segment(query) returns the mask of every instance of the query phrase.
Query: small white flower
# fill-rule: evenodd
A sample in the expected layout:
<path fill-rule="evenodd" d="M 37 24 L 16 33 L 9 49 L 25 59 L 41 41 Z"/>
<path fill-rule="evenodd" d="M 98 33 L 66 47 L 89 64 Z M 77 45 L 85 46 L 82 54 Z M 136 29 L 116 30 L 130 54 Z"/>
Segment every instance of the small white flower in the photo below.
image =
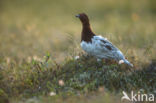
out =
<path fill-rule="evenodd" d="M 51 96 L 55 96 L 57 94 L 54 92 L 50 92 L 49 95 Z"/>
<path fill-rule="evenodd" d="M 59 80 L 59 82 L 58 82 L 60 86 L 64 86 L 64 81 L 63 80 Z"/>
<path fill-rule="evenodd" d="M 119 63 L 120 64 L 124 63 L 124 60 L 120 60 Z"/>
<path fill-rule="evenodd" d="M 35 55 L 34 54 L 33 59 L 37 61 L 42 62 L 42 59 Z"/>
<path fill-rule="evenodd" d="M 76 60 L 80 58 L 79 56 L 75 56 L 74 60 L 75 59 Z"/>

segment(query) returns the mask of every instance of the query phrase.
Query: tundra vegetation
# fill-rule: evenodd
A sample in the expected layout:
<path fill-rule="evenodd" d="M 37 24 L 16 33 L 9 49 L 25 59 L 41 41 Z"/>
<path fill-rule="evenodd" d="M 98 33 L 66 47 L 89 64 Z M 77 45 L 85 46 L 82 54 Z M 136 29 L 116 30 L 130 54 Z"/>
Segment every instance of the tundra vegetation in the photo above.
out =
<path fill-rule="evenodd" d="M 117 0 L 105 0 L 101 1 L 81 0 L 74 1 L 70 0 L 13 0 L 1 0 L 0 3 L 0 103 L 47 103 L 53 103 L 51 102 L 60 103 L 62 102 L 67 103 L 121 103 L 122 91 L 130 94 L 132 90 L 137 93 L 137 92 L 145 94 L 151 93 L 156 95 L 156 18 L 156 4 L 155 0 Z M 80 43 L 81 24 L 78 19 L 74 17 L 77 14 L 83 12 L 88 14 L 92 23 L 92 27 L 95 33 L 100 34 L 105 37 L 106 37 L 114 44 L 125 54 L 127 58 L 134 66 L 132 69 L 123 64 L 119 65 L 113 61 L 107 62 L 106 64 L 105 60 L 99 62 L 93 57 L 89 56 L 83 52 L 79 45 Z M 129 102 L 126 99 L 124 102 Z"/>

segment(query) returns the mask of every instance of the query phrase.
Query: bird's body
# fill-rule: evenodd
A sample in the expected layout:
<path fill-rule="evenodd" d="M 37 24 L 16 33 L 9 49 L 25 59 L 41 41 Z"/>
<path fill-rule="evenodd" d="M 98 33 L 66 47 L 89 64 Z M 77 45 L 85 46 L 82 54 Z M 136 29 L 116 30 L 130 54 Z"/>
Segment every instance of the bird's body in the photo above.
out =
<path fill-rule="evenodd" d="M 93 36 L 92 40 L 91 41 L 93 42 L 88 42 L 82 41 L 81 44 L 82 49 L 89 54 L 94 56 L 98 58 L 113 59 L 113 58 L 116 59 L 122 58 L 122 53 L 117 48 L 113 46 L 111 42 L 110 42 L 105 38 L 104 38 L 101 36 Z"/>
<path fill-rule="evenodd" d="M 82 13 L 83 14 L 79 14 L 78 17 L 79 17 L 81 21 L 83 26 L 82 30 L 81 39 L 81 45 L 82 49 L 90 55 L 94 56 L 99 59 L 113 59 L 117 61 L 123 61 L 123 63 L 130 65 L 128 66 L 133 66 L 129 61 L 125 59 L 125 57 L 122 52 L 109 41 L 105 38 L 101 36 L 96 36 L 92 31 L 90 27 L 89 20 L 86 14 Z"/>

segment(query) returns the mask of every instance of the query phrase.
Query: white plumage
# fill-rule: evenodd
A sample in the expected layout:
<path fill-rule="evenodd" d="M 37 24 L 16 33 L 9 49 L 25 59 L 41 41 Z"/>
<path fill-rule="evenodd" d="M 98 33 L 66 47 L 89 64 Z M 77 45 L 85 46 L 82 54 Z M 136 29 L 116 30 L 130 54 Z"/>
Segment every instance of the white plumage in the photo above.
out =
<path fill-rule="evenodd" d="M 125 57 L 122 52 L 109 41 L 108 42 L 107 38 L 103 38 L 102 36 L 93 36 L 93 39 L 92 37 L 91 42 L 88 42 L 82 41 L 81 44 L 82 49 L 90 55 L 94 56 L 99 59 L 113 59 L 117 61 L 122 61 L 126 64 L 127 64 L 132 67 L 134 66 L 129 62 L 129 61 L 125 59 Z"/>

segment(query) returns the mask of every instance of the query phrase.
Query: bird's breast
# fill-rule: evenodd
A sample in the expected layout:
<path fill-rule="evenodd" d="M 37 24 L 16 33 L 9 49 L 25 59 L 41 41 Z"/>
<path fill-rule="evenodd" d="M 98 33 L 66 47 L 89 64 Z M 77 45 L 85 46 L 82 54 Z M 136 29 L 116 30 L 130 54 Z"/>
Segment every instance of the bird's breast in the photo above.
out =
<path fill-rule="evenodd" d="M 93 43 L 89 42 L 90 43 L 83 41 L 81 43 L 81 48 L 86 52 L 90 54 L 94 54 L 95 49 L 95 45 Z"/>

